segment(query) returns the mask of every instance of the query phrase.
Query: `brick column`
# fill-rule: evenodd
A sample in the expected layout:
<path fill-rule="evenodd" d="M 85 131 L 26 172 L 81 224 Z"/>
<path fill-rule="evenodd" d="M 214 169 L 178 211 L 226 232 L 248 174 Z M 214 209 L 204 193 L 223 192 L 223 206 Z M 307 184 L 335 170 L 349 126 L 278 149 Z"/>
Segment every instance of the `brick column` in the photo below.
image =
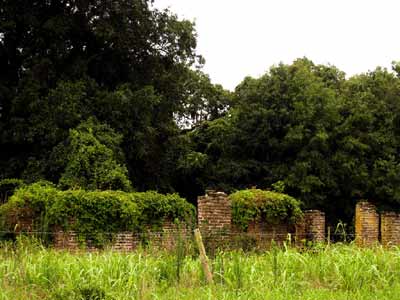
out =
<path fill-rule="evenodd" d="M 384 246 L 396 245 L 400 245 L 400 214 L 393 212 L 383 212 L 381 215 L 381 241 Z"/>
<path fill-rule="evenodd" d="M 207 190 L 205 196 L 198 197 L 198 225 L 202 235 L 218 234 L 229 235 L 231 231 L 231 204 L 229 199 L 227 195 L 223 192 L 218 192 L 210 190 Z"/>
<path fill-rule="evenodd" d="M 360 202 L 356 204 L 355 217 L 355 224 L 356 244 L 360 246 L 365 246 L 372 245 L 378 243 L 379 233 L 379 216 L 374 205 L 368 202 Z"/>

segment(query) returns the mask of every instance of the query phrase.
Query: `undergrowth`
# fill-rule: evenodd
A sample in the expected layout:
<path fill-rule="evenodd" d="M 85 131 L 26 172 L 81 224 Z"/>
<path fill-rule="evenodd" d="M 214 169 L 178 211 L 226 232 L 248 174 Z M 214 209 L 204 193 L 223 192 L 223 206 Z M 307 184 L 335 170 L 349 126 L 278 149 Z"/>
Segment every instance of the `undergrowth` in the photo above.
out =
<path fill-rule="evenodd" d="M 211 260 L 215 283 L 207 286 L 197 255 L 183 255 L 178 251 L 166 252 L 158 250 L 144 249 L 129 253 L 118 253 L 110 251 L 95 253 L 71 253 L 42 248 L 40 244 L 21 238 L 16 245 L 8 243 L 2 245 L 0 251 L 0 299 L 77 299 L 113 299 L 296 299 L 397 299 L 400 294 L 400 252 L 398 248 L 385 249 L 381 247 L 369 248 L 358 248 L 353 245 L 338 245 L 318 247 L 312 251 L 302 251 L 292 248 L 274 248 L 270 251 L 258 254 L 239 251 L 227 252 L 220 252 Z"/>

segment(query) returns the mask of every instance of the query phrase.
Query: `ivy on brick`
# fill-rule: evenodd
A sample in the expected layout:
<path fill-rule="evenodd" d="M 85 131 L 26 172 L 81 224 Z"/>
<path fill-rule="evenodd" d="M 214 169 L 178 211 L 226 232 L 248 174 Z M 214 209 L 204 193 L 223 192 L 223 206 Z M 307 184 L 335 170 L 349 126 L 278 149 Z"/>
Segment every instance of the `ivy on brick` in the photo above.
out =
<path fill-rule="evenodd" d="M 232 222 L 240 227 L 245 231 L 251 221 L 263 220 L 272 224 L 276 224 L 281 222 L 292 223 L 292 224 L 302 218 L 303 214 L 301 208 L 301 202 L 286 194 L 270 191 L 266 191 L 258 189 L 248 189 L 235 192 L 229 196 L 232 206 Z"/>
<path fill-rule="evenodd" d="M 191 225 L 195 220 L 195 207 L 177 194 L 162 195 L 154 191 L 129 193 L 120 191 L 97 191 L 71 190 L 61 191 L 47 181 L 24 186 L 16 190 L 8 202 L 0 207 L 0 214 L 4 221 L 10 216 L 15 215 L 20 211 L 30 210 L 34 216 L 35 230 L 42 231 L 47 231 L 58 227 L 64 230 L 72 230 L 78 232 L 81 239 L 104 240 L 104 233 L 115 233 L 125 231 L 143 231 L 147 225 L 159 230 L 166 219 Z"/>

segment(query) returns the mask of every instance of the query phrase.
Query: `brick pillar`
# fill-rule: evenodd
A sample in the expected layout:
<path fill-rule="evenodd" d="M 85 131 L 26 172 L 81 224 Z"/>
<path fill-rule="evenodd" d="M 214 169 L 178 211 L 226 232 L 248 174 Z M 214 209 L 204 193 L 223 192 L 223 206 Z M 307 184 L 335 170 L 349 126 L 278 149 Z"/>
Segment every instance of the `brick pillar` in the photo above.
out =
<path fill-rule="evenodd" d="M 396 245 L 400 245 L 400 214 L 393 212 L 383 212 L 381 215 L 381 241 L 384 246 Z"/>
<path fill-rule="evenodd" d="M 223 192 L 219 192 L 207 190 L 205 196 L 198 197 L 198 225 L 202 235 L 218 234 L 229 235 L 231 231 L 231 204 L 229 199 L 227 195 Z"/>
<path fill-rule="evenodd" d="M 355 217 L 355 224 L 356 244 L 360 246 L 365 246 L 372 245 L 378 243 L 379 233 L 379 216 L 374 205 L 368 202 L 360 202 L 356 204 Z"/>

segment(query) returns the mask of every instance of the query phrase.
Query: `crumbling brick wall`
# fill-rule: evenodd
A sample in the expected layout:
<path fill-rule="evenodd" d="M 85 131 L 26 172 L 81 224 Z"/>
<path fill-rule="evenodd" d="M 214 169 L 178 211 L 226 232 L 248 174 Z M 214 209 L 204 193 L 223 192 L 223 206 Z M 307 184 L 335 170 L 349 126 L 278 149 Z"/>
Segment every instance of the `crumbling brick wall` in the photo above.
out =
<path fill-rule="evenodd" d="M 325 213 L 318 210 L 307 210 L 304 215 L 306 226 L 306 238 L 309 240 L 317 242 L 324 242 L 325 240 Z"/>
<path fill-rule="evenodd" d="M 232 210 L 230 201 L 226 193 L 207 190 L 205 196 L 198 197 L 198 225 L 206 244 L 212 248 L 220 246 L 239 246 L 244 243 L 251 243 L 256 247 L 266 247 L 271 244 L 272 239 L 279 244 L 287 240 L 289 232 L 294 235 L 295 231 L 294 227 L 286 223 L 276 224 L 270 223 L 266 220 L 259 220 L 249 223 L 246 231 L 242 229 L 232 223 Z"/>
<path fill-rule="evenodd" d="M 238 228 L 232 224 L 232 212 L 231 203 L 227 194 L 220 192 L 208 190 L 205 196 L 198 197 L 198 225 L 205 241 L 212 241 L 216 245 L 229 244 L 237 237 L 242 235 L 254 239 L 255 243 L 261 245 L 270 244 L 272 240 L 279 243 L 287 240 L 290 232 L 292 240 L 297 240 L 306 239 L 316 241 L 323 241 L 325 238 L 325 214 L 319 211 L 314 210 L 305 212 L 304 221 L 296 225 L 296 231 L 292 225 L 284 223 L 278 224 L 269 223 L 268 220 L 259 220 L 250 223 L 246 232 Z M 186 241 L 191 238 L 192 234 L 191 229 L 187 225 L 179 226 L 170 220 L 165 220 L 161 228 L 155 229 L 148 225 L 143 232 L 132 233 L 130 232 L 123 232 L 115 234 L 112 241 L 107 247 L 119 251 L 131 251 L 135 249 L 144 241 L 150 245 L 166 249 L 171 249 L 175 248 L 177 241 L 182 239 Z M 89 240 L 83 244 L 78 241 L 77 233 L 70 231 L 65 232 L 54 227 L 53 237 L 54 247 L 58 249 L 78 249 L 84 247 L 89 251 L 98 249 L 93 241 Z M 32 229 L 33 219 L 25 218 L 25 215 L 20 215 L 20 227 L 28 231 Z"/>
<path fill-rule="evenodd" d="M 374 205 L 368 202 L 365 201 L 357 203 L 355 213 L 355 224 L 356 244 L 360 246 L 369 246 L 378 243 L 379 239 L 379 216 Z"/>
<path fill-rule="evenodd" d="M 272 224 L 274 223 L 269 223 L 264 220 L 259 221 L 250 223 L 247 230 L 247 233 L 257 236 L 261 236 L 259 238 L 273 240 L 279 242 L 287 240 L 288 234 L 294 232 L 293 227 L 288 224 L 284 223 Z"/>
<path fill-rule="evenodd" d="M 400 215 L 399 213 L 391 212 L 383 212 L 381 215 L 381 241 L 382 245 L 387 246 L 391 246 L 400 245 Z"/>
<path fill-rule="evenodd" d="M 58 250 L 67 250 L 72 251 L 83 250 L 91 252 L 97 251 L 100 249 L 99 246 L 94 244 L 92 239 L 87 240 L 84 242 L 80 242 L 78 238 L 78 234 L 73 231 L 55 231 L 53 234 L 53 247 Z M 115 251 L 127 252 L 135 250 L 139 244 L 139 239 L 137 235 L 131 232 L 122 232 L 120 233 L 116 233 L 114 237 L 112 242 L 107 246 L 111 249 Z"/>
<path fill-rule="evenodd" d="M 289 236 L 294 236 L 295 231 L 293 226 L 289 224 L 285 223 L 279 223 L 277 224 L 268 222 L 265 220 L 258 220 L 250 223 L 247 229 L 246 235 L 254 239 L 256 247 L 261 249 L 270 247 L 272 242 L 273 242 L 279 245 L 288 240 Z"/>
<path fill-rule="evenodd" d="M 7 223 L 13 227 L 12 229 L 16 231 L 17 233 L 22 232 L 32 232 L 34 228 L 34 220 L 35 218 L 33 213 L 32 210 L 26 208 L 22 208 L 17 211 L 9 216 L 8 217 Z"/>
<path fill-rule="evenodd" d="M 80 244 L 79 246 L 78 238 L 76 233 L 72 231 L 66 231 L 66 232 L 59 230 L 53 232 L 53 247 L 56 249 L 62 249 L 75 250 L 79 249 Z"/>
<path fill-rule="evenodd" d="M 184 243 L 190 238 L 188 225 L 184 224 L 179 226 L 170 220 L 165 220 L 161 227 L 154 228 L 151 226 L 145 226 L 148 228 L 142 232 L 123 232 L 115 233 L 111 241 L 106 247 L 115 251 L 129 252 L 135 250 L 140 245 L 145 245 L 149 244 L 153 247 L 169 250 L 173 250 L 180 238 Z M 94 244 L 92 240 L 87 240 L 83 243 L 79 242 L 77 233 L 73 231 L 63 231 L 57 227 L 53 234 L 53 247 L 56 249 L 74 250 L 83 249 L 87 251 L 96 251 L 100 248 Z"/>
<path fill-rule="evenodd" d="M 303 219 L 296 224 L 296 240 L 299 245 L 305 241 L 320 242 L 325 242 L 325 213 L 318 210 L 308 210 L 304 212 Z"/>
<path fill-rule="evenodd" d="M 147 241 L 152 247 L 156 247 L 161 249 L 172 250 L 176 248 L 178 242 L 187 243 L 192 237 L 191 227 L 184 223 L 178 224 L 167 218 L 163 223 L 160 229 L 153 229 L 149 225 L 145 233 L 139 233 L 139 236 L 142 235 L 141 238 L 145 237 Z"/>

